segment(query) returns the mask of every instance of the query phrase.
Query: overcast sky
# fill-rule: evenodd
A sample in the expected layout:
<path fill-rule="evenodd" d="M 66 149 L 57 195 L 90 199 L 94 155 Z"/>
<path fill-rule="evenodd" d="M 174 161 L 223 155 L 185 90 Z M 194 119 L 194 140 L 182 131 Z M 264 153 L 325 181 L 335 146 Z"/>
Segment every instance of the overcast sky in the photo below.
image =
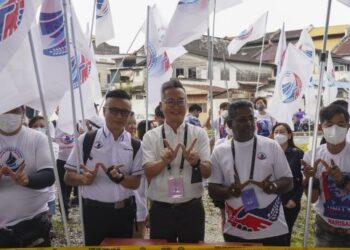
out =
<path fill-rule="evenodd" d="M 311 24 L 317 27 L 325 25 L 326 12 L 328 3 L 328 0 L 243 0 L 243 3 L 219 13 L 216 17 L 215 36 L 222 37 L 236 35 L 247 27 L 266 11 L 270 11 L 267 26 L 267 32 L 274 31 L 281 27 L 284 21 L 286 30 L 301 29 L 306 27 Z M 116 38 L 108 43 L 120 46 L 120 52 L 125 53 L 133 38 L 145 19 L 146 15 L 147 5 L 157 4 L 158 7 L 165 21 L 169 22 L 177 4 L 178 0 L 109 0 L 112 10 Z M 84 32 L 87 22 L 91 23 L 93 6 L 94 0 L 72 0 Z M 331 10 L 330 25 L 346 24 L 350 24 L 350 9 L 337 1 L 333 0 Z M 131 51 L 138 49 L 144 43 L 144 35 L 141 33 Z M 220 2 L 226 0 L 216 0 Z"/>

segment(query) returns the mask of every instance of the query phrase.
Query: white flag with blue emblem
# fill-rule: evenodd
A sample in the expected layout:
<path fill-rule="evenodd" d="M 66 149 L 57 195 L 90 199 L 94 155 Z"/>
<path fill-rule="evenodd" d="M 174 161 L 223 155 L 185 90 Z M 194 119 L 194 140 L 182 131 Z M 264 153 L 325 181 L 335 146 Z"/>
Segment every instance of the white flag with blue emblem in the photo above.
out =
<path fill-rule="evenodd" d="M 334 66 L 330 50 L 328 53 L 327 64 L 327 69 L 325 73 L 325 81 L 324 87 L 325 85 L 323 99 L 324 103 L 322 104 L 327 105 L 328 105 L 334 101 L 336 100 L 338 89 L 336 85 L 335 72 Z"/>
<path fill-rule="evenodd" d="M 114 28 L 110 5 L 108 0 L 97 0 L 96 3 L 96 47 L 100 44 L 114 38 L 115 36 L 114 32 Z"/>
<path fill-rule="evenodd" d="M 35 19 L 35 14 L 38 7 L 41 1 L 37 0 L 0 0 L 0 67 L 0 72 L 1 72 L 15 53 L 19 48 L 24 41 L 28 34 L 30 28 Z"/>
<path fill-rule="evenodd" d="M 296 42 L 296 47 L 302 51 L 310 60 L 314 61 L 315 53 L 315 49 L 313 41 L 309 33 L 309 28 L 304 28 L 306 29 L 303 29 L 300 35 L 300 37 L 297 43 Z"/>
<path fill-rule="evenodd" d="M 209 23 L 209 9 L 208 0 L 179 0 L 178 4 L 169 24 L 162 43 L 162 47 L 176 47 L 180 45 L 185 45 L 190 42 L 201 37 L 206 31 L 208 27 Z"/>
<path fill-rule="evenodd" d="M 246 29 L 241 32 L 238 36 L 234 37 L 230 43 L 227 48 L 229 54 L 235 54 L 247 43 L 251 41 L 257 40 L 265 35 L 266 23 L 267 25 L 268 12 L 266 12 L 260 17 L 252 24 Z"/>
<path fill-rule="evenodd" d="M 269 105 L 269 112 L 272 113 L 278 122 L 284 122 L 288 124 L 293 128 L 292 116 L 298 111 L 302 102 L 302 96 L 309 83 L 312 76 L 313 64 L 305 54 L 293 45 L 289 44 L 287 48 L 285 59 L 280 73 L 276 80 L 274 94 Z"/>

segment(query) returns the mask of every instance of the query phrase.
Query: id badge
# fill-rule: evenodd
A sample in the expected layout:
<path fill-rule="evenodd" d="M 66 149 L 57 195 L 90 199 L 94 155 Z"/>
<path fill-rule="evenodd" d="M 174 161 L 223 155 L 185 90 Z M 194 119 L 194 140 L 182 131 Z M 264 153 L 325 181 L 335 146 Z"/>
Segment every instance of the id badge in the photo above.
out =
<path fill-rule="evenodd" d="M 171 198 L 180 198 L 184 197 L 184 188 L 183 177 L 169 177 L 168 182 L 168 196 Z"/>
<path fill-rule="evenodd" d="M 256 194 L 254 189 L 252 188 L 241 192 L 241 199 L 245 209 L 245 211 L 249 211 L 258 208 L 259 206 Z"/>

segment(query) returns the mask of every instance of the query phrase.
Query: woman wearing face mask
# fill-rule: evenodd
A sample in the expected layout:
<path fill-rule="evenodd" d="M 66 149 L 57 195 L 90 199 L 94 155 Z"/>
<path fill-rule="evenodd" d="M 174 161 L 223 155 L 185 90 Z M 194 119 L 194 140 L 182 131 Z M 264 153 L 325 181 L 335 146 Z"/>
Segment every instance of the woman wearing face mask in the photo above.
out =
<path fill-rule="evenodd" d="M 288 124 L 284 123 L 277 123 L 272 129 L 271 138 L 278 142 L 278 143 L 284 151 L 292 172 L 293 178 L 294 186 L 292 190 L 286 193 L 281 195 L 286 220 L 289 229 L 288 240 L 290 246 L 291 235 L 294 224 L 300 211 L 300 203 L 303 191 L 303 187 L 302 184 L 303 178 L 301 170 L 301 161 L 304 155 L 304 152 L 295 146 L 293 139 L 293 134 L 291 129 Z"/>

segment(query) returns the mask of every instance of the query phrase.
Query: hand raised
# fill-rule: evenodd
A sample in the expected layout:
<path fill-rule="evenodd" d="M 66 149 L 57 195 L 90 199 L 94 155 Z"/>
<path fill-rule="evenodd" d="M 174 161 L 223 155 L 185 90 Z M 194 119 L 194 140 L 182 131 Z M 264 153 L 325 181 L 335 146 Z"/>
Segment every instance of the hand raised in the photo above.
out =
<path fill-rule="evenodd" d="M 3 166 L 1 170 L 2 170 L 2 174 L 8 175 L 19 185 L 24 186 L 28 185 L 29 181 L 28 176 L 25 171 L 25 165 L 24 160 L 19 166 L 19 167 L 15 173 L 11 168 L 10 168 L 7 166 Z"/>
<path fill-rule="evenodd" d="M 251 183 L 256 185 L 262 189 L 265 193 L 270 194 L 274 193 L 276 192 L 276 188 L 270 180 L 270 179 L 272 176 L 271 174 L 266 177 L 260 182 L 253 180 L 250 181 Z"/>
<path fill-rule="evenodd" d="M 327 174 L 333 178 L 336 184 L 339 183 L 341 183 L 343 180 L 343 175 L 339 167 L 335 164 L 333 159 L 331 159 L 331 163 L 330 165 L 325 161 L 321 159 L 320 162 L 325 166 Z"/>
<path fill-rule="evenodd" d="M 191 166 L 195 166 L 198 162 L 199 158 L 199 154 L 198 153 L 194 148 L 195 145 L 197 141 L 197 139 L 196 137 L 192 143 L 191 143 L 190 147 L 186 149 L 186 146 L 184 144 L 180 144 L 184 158 L 189 162 Z"/>
<path fill-rule="evenodd" d="M 232 196 L 237 197 L 239 197 L 240 196 L 243 189 L 249 184 L 250 184 L 250 180 L 248 180 L 242 184 L 240 181 L 239 177 L 236 174 L 234 177 L 234 183 L 231 184 L 229 188 L 232 193 Z"/>
<path fill-rule="evenodd" d="M 98 170 L 100 166 L 99 164 L 96 164 L 95 168 L 93 170 L 89 170 L 84 164 L 80 164 L 80 167 L 85 171 L 83 172 L 81 180 L 83 185 L 91 185 L 93 182 L 97 174 Z"/>
<path fill-rule="evenodd" d="M 108 168 L 107 168 L 101 163 L 96 164 L 99 165 L 104 171 L 110 179 L 114 182 L 118 184 L 121 182 L 124 177 L 124 174 L 119 169 L 125 165 L 121 164 L 113 165 Z"/>
<path fill-rule="evenodd" d="M 303 160 L 301 160 L 301 165 L 303 166 L 302 170 L 305 177 L 305 178 L 309 179 L 307 178 L 315 177 L 316 171 L 317 173 L 318 166 L 321 161 L 321 159 L 317 159 L 314 164 L 314 167 L 310 167 L 312 166 L 310 165 Z"/>
<path fill-rule="evenodd" d="M 174 149 L 171 147 L 166 139 L 164 139 L 164 143 L 165 147 L 161 152 L 161 158 L 163 162 L 167 165 L 169 165 L 176 157 L 179 149 L 181 145 L 179 144 L 177 145 L 175 149 Z"/>

